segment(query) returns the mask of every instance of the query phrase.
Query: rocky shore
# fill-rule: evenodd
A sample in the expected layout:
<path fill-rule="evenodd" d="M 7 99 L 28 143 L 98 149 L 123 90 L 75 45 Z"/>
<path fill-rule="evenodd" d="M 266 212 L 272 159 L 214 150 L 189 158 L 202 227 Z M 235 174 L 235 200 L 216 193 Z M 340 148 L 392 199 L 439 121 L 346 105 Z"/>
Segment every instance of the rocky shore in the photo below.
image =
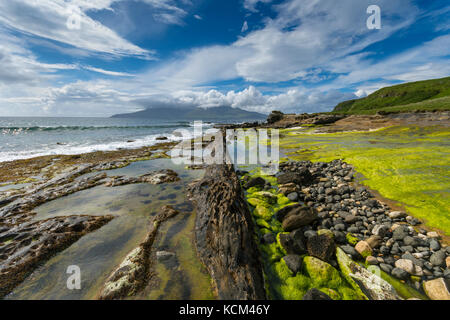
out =
<path fill-rule="evenodd" d="M 0 299 L 9 293 L 39 266 L 56 254 L 68 247 L 84 235 L 100 228 L 113 219 L 112 215 L 94 216 L 81 215 L 38 220 L 34 219 L 35 214 L 34 209 L 43 204 L 68 195 L 99 186 L 111 187 L 139 183 L 158 184 L 175 182 L 179 180 L 177 173 L 172 170 L 165 169 L 152 172 L 136 177 L 108 176 L 104 171 L 123 167 L 138 159 L 136 155 L 141 155 L 141 150 L 134 154 L 127 151 L 128 155 L 112 161 L 97 161 L 97 163 L 68 164 L 61 167 L 46 178 L 34 183 L 25 188 L 0 193 Z M 158 153 L 153 158 L 158 158 L 163 153 Z"/>
<path fill-rule="evenodd" d="M 337 160 L 330 163 L 292 162 L 282 163 L 277 177 L 269 177 L 253 176 L 246 172 L 240 172 L 243 184 L 247 191 L 247 200 L 252 210 L 258 229 L 260 248 L 264 256 L 266 273 L 272 273 L 272 290 L 277 297 L 292 298 L 305 293 L 305 289 L 317 289 L 334 298 L 364 297 L 371 299 L 413 298 L 425 298 L 424 294 L 433 299 L 449 299 L 448 289 L 450 278 L 450 248 L 439 241 L 439 234 L 421 229 L 421 222 L 403 212 L 393 211 L 385 204 L 375 199 L 368 190 L 353 183 L 354 169 L 346 163 Z M 350 294 L 336 284 L 339 273 L 355 291 Z M 377 280 L 383 286 L 373 286 L 370 273 L 365 272 L 366 268 L 380 275 Z M 295 285 L 295 278 L 302 274 L 302 286 Z M 326 274 L 316 269 L 327 269 Z M 358 294 L 359 288 L 364 295 Z M 352 281 L 358 283 L 357 288 Z M 347 257 L 352 260 L 346 262 Z"/>

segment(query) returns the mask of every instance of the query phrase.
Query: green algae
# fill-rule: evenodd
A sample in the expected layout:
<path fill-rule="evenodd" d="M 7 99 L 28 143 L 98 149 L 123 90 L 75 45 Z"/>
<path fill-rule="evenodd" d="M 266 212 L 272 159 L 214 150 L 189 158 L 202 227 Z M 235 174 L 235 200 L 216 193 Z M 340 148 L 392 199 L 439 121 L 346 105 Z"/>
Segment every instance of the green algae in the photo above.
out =
<path fill-rule="evenodd" d="M 353 246 L 357 246 L 356 245 L 360 240 L 352 234 L 351 233 L 347 233 L 346 235 L 346 239 L 349 244 Z"/>
<path fill-rule="evenodd" d="M 403 206 L 412 215 L 425 221 L 428 226 L 442 230 L 446 235 L 450 235 L 450 218 L 448 212 L 450 205 L 450 199 L 449 195 L 450 187 L 450 130 L 446 127 L 435 126 L 425 127 L 404 127 L 396 126 L 369 132 L 348 132 L 328 134 L 312 134 L 297 130 L 284 130 L 280 140 L 280 147 L 285 153 L 286 159 L 320 161 L 328 162 L 337 159 L 342 159 L 355 167 L 356 171 L 364 177 L 360 182 L 370 188 L 377 191 L 384 197 L 394 201 Z"/>
<path fill-rule="evenodd" d="M 343 281 L 337 269 L 325 262 L 315 257 L 308 256 L 304 258 L 304 267 L 306 272 L 310 277 L 315 285 L 318 287 L 323 287 L 338 288 L 343 285 Z"/>

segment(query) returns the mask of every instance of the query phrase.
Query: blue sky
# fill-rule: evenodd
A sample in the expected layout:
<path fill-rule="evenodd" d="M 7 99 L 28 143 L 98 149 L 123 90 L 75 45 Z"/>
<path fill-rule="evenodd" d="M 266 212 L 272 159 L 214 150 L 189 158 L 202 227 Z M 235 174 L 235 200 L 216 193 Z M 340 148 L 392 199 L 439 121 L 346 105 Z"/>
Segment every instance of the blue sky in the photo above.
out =
<path fill-rule="evenodd" d="M 450 76 L 450 4 L 445 0 L 230 0 L 9 0 L 0 2 L 0 116 L 109 116 L 117 113 L 130 112 L 161 104 L 182 107 L 211 107 L 227 105 L 265 113 L 275 110 L 300 113 L 328 111 L 341 101 L 364 96 L 384 86 L 405 82 Z M 381 8 L 381 29 L 368 29 L 366 23 L 370 15 L 366 11 L 371 4 Z"/>

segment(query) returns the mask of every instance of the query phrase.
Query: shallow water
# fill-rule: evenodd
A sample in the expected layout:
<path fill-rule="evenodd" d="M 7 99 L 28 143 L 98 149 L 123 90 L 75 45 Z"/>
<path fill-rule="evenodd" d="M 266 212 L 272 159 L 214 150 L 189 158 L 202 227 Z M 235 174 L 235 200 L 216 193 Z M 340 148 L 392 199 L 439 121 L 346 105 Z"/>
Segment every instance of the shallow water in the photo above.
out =
<path fill-rule="evenodd" d="M 73 194 L 47 203 L 37 208 L 35 219 L 46 219 L 52 217 L 78 214 L 89 215 L 113 215 L 117 217 L 100 229 L 85 236 L 65 250 L 61 252 L 40 267 L 10 294 L 6 299 L 93 299 L 97 297 L 105 281 L 114 269 L 119 265 L 129 252 L 139 245 L 145 237 L 149 229 L 150 218 L 157 213 L 161 206 L 170 204 L 184 213 L 165 223 L 160 230 L 160 242 L 157 246 L 176 253 L 179 263 L 177 267 L 179 276 L 173 271 L 165 272 L 158 263 L 155 269 L 160 273 L 158 277 L 169 282 L 161 291 L 170 290 L 170 297 L 187 297 L 191 299 L 204 299 L 212 297 L 209 274 L 203 272 L 191 242 L 195 213 L 192 213 L 192 207 L 185 199 L 186 184 L 203 175 L 203 171 L 188 171 L 180 166 L 175 166 L 170 160 L 160 159 L 134 163 L 124 168 L 108 171 L 108 175 L 126 175 L 135 176 L 166 167 L 177 171 L 182 180 L 176 183 L 159 185 L 139 184 L 109 188 L 101 186 Z M 68 290 L 66 283 L 69 276 L 66 272 L 69 265 L 78 265 L 81 270 L 81 290 Z M 153 294 L 154 288 L 147 288 L 147 294 L 139 297 L 144 299 L 164 297 L 164 293 Z M 188 279 L 183 285 L 179 285 L 181 279 Z"/>

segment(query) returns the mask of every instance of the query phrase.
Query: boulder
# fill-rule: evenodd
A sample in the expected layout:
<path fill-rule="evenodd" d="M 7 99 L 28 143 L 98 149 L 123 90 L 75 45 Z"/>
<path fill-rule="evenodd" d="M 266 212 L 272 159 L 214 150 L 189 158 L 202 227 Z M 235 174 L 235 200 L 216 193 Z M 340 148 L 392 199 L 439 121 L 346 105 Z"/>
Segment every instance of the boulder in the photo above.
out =
<path fill-rule="evenodd" d="M 450 300 L 450 296 L 448 284 L 443 278 L 439 278 L 434 280 L 426 281 L 423 283 L 423 287 L 424 291 L 429 298 L 433 300 Z"/>
<path fill-rule="evenodd" d="M 255 178 L 251 178 L 245 185 L 244 188 L 247 189 L 251 188 L 252 187 L 259 187 L 263 188 L 266 183 L 266 182 L 263 178 L 259 177 L 253 177 Z"/>
<path fill-rule="evenodd" d="M 366 259 L 366 263 L 369 265 L 377 265 L 379 262 L 376 257 L 372 256 L 368 256 Z"/>
<path fill-rule="evenodd" d="M 283 257 L 283 259 L 288 268 L 293 272 L 294 276 L 301 270 L 302 266 L 302 259 L 299 255 L 291 254 Z"/>
<path fill-rule="evenodd" d="M 391 219 L 395 219 L 404 218 L 408 215 L 404 212 L 398 211 L 394 211 L 392 213 L 391 211 L 388 215 Z"/>
<path fill-rule="evenodd" d="M 304 295 L 302 300 L 331 300 L 333 299 L 323 292 L 315 288 L 311 288 L 313 289 L 308 290 L 305 295 Z"/>
<path fill-rule="evenodd" d="M 277 178 L 277 183 L 282 185 L 292 183 L 302 186 L 308 185 L 312 182 L 313 178 L 312 174 L 309 170 L 305 168 L 301 168 L 295 172 L 288 172 L 280 174 Z"/>
<path fill-rule="evenodd" d="M 293 208 L 288 212 L 287 216 L 283 219 L 282 226 L 285 231 L 292 231 L 299 228 L 310 224 L 318 218 L 318 214 L 316 210 L 310 207 L 304 206 Z"/>
<path fill-rule="evenodd" d="M 360 241 L 356 244 L 355 249 L 363 258 L 367 258 L 368 256 L 372 255 L 372 249 L 370 245 L 365 241 Z"/>
<path fill-rule="evenodd" d="M 352 259 L 356 259 L 360 258 L 360 254 L 355 250 L 355 248 L 349 245 L 344 245 L 340 247 L 344 252 L 352 257 Z"/>
<path fill-rule="evenodd" d="M 375 235 L 382 237 L 384 237 L 388 231 L 390 229 L 385 225 L 375 225 L 373 229 L 372 230 L 372 234 Z"/>
<path fill-rule="evenodd" d="M 402 240 L 406 237 L 408 236 L 409 232 L 407 227 L 403 226 L 398 226 L 393 232 L 392 240 L 393 239 L 396 241 Z"/>
<path fill-rule="evenodd" d="M 318 235 L 308 238 L 307 245 L 308 255 L 316 257 L 324 261 L 330 261 L 335 253 L 336 247 L 334 240 L 325 234 L 321 234 L 323 235 Z"/>

